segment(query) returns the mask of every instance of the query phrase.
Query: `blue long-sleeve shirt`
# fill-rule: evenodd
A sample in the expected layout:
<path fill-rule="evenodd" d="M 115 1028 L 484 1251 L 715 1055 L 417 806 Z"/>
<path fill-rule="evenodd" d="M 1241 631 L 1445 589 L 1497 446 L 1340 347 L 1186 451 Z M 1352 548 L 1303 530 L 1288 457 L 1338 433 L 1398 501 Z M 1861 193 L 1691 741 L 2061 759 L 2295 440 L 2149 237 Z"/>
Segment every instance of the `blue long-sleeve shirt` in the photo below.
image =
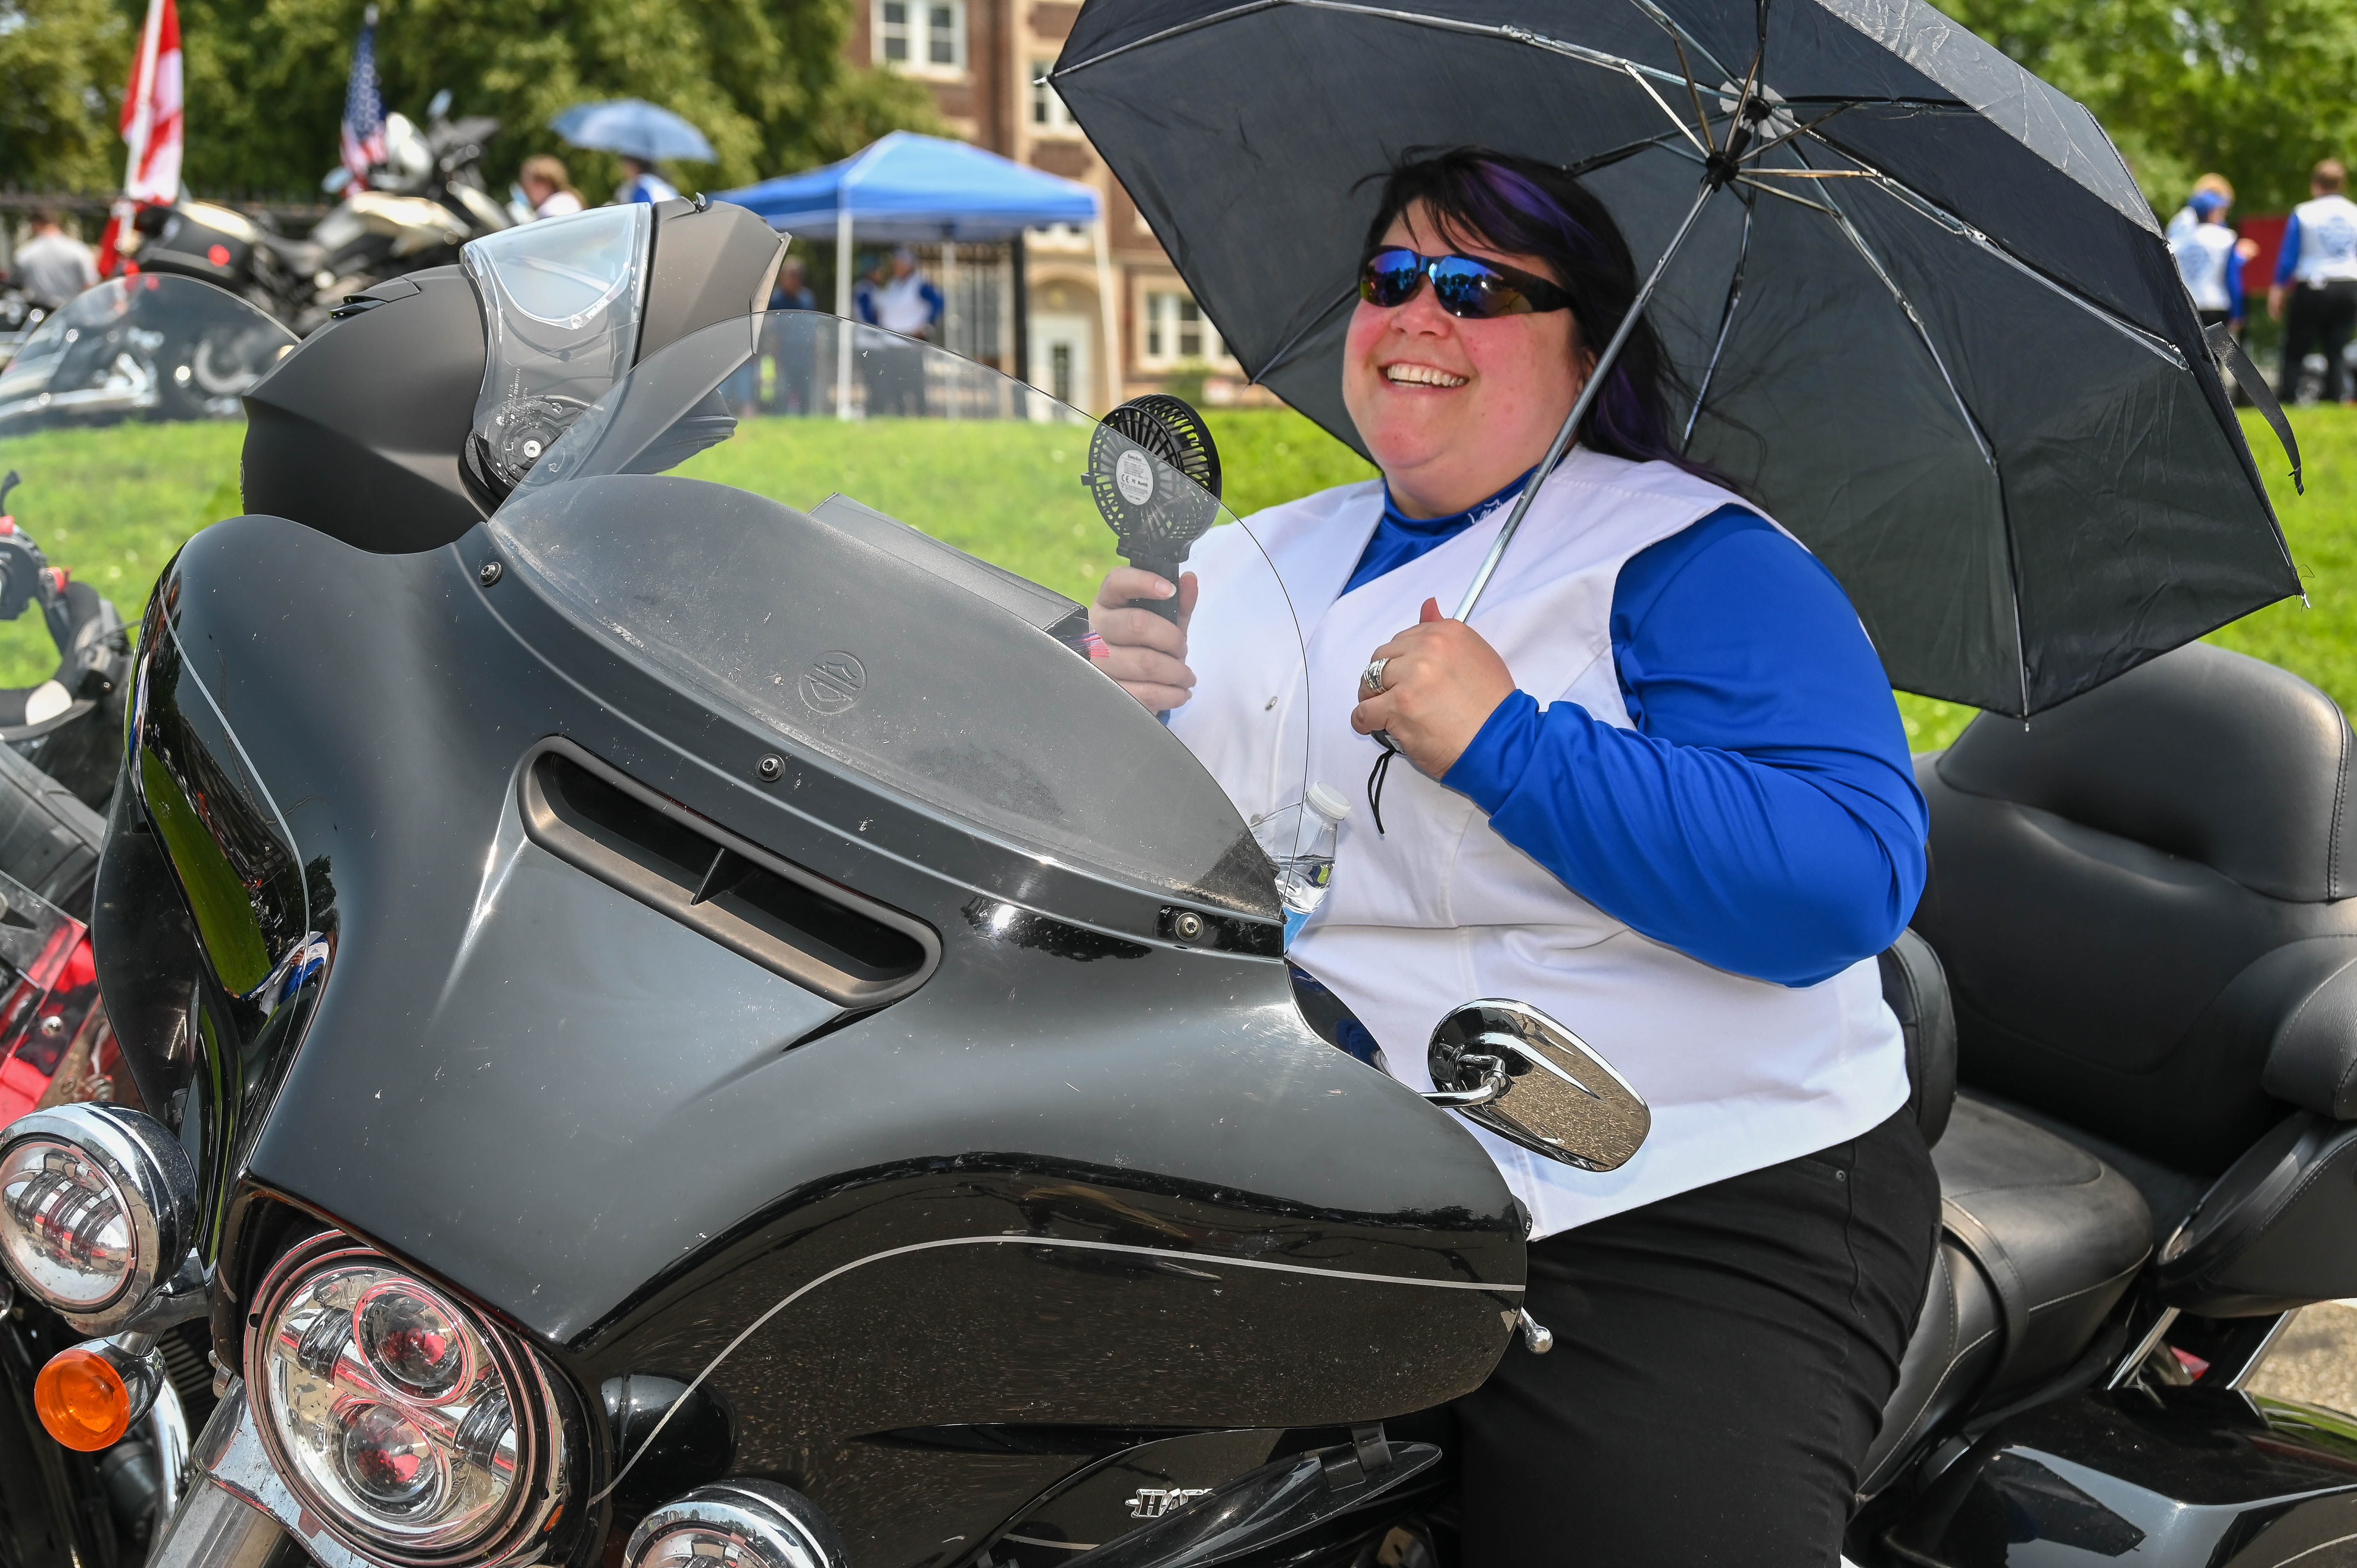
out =
<path fill-rule="evenodd" d="M 1544 708 L 1521 691 L 1502 702 L 1442 781 L 1473 800 L 1499 832 L 1591 902 L 1640 932 L 1723 969 L 1790 985 L 1813 983 L 1889 945 L 1910 918 L 1924 884 L 1927 809 L 1914 784 L 1902 725 L 1878 660 L 1839 585 L 1815 558 L 1754 513 L 1730 505 L 1630 559 L 1616 582 L 1609 636 L 1631 730 L 1613 726 L 1567 701 Z M 1448 520 L 1406 520 L 1389 504 L 1350 587 L 1436 548 L 1501 498 Z"/>

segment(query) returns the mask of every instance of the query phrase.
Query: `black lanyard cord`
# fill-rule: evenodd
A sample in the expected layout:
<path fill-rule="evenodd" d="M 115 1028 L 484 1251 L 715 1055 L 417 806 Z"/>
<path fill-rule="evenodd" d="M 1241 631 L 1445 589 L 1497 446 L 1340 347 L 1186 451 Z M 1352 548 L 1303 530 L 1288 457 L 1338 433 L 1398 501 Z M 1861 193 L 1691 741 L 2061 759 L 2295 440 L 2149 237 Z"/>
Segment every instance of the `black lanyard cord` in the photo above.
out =
<path fill-rule="evenodd" d="M 1374 736 L 1383 748 L 1369 776 L 1366 791 L 1372 815 L 1380 837 L 1385 835 L 1379 802 L 1391 761 L 1401 753 L 1386 733 L 1377 732 Z"/>

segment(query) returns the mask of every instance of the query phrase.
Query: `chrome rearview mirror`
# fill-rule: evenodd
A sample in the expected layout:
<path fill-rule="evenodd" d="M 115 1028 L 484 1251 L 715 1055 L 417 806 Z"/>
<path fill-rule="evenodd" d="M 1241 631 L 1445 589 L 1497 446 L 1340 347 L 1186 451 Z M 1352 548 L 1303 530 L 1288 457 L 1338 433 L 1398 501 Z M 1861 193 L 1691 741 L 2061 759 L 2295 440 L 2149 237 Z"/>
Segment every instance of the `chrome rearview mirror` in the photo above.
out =
<path fill-rule="evenodd" d="M 1426 1097 L 1519 1145 L 1558 1162 L 1594 1171 L 1616 1170 L 1635 1154 L 1650 1132 L 1650 1109 L 1634 1089 L 1569 1029 L 1533 1007 L 1511 1000 L 1487 999 L 1464 1004 L 1443 1020 L 1431 1036 L 1426 1059 L 1437 1091 Z"/>

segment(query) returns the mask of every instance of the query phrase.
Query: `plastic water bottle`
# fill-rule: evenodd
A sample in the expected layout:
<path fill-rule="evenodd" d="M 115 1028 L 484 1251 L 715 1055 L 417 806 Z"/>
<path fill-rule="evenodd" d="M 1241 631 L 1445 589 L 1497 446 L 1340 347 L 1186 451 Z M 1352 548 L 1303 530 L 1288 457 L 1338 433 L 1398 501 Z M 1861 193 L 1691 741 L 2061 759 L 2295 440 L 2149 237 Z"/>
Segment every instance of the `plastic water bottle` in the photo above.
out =
<path fill-rule="evenodd" d="M 1321 906 L 1329 889 L 1340 825 L 1349 813 L 1351 803 L 1340 791 L 1322 782 L 1311 784 L 1306 792 L 1295 835 L 1294 853 L 1277 858 L 1277 889 L 1285 912 L 1286 944 L 1289 949 L 1312 914 Z"/>

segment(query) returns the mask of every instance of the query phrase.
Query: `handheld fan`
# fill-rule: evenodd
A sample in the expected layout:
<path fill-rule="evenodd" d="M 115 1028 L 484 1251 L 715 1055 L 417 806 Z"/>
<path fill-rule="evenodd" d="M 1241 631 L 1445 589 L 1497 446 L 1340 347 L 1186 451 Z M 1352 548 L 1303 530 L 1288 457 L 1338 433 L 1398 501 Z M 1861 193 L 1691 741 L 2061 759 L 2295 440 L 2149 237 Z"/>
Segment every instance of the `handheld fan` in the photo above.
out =
<path fill-rule="evenodd" d="M 1183 401 L 1166 393 L 1149 393 L 1124 403 L 1103 419 L 1091 438 L 1088 472 L 1082 476 L 1104 521 L 1116 535 L 1118 552 L 1131 565 L 1157 574 L 1176 585 L 1192 543 L 1213 526 L 1219 515 L 1221 468 L 1215 445 L 1199 413 Z M 1179 607 L 1175 594 L 1170 599 L 1133 599 L 1132 604 L 1176 621 Z"/>

